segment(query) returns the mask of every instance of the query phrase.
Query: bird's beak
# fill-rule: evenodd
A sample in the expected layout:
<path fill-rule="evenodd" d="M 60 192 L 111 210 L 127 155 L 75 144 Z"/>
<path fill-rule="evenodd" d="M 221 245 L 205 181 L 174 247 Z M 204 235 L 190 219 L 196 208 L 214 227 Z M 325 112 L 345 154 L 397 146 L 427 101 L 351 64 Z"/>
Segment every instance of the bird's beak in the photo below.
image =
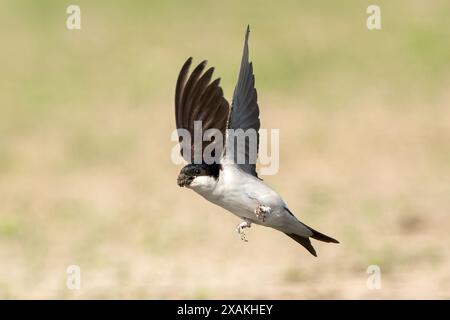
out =
<path fill-rule="evenodd" d="M 185 173 L 180 173 L 177 179 L 177 182 L 178 186 L 182 187 L 189 186 L 192 181 L 194 178 L 194 177 L 183 174 Z"/>

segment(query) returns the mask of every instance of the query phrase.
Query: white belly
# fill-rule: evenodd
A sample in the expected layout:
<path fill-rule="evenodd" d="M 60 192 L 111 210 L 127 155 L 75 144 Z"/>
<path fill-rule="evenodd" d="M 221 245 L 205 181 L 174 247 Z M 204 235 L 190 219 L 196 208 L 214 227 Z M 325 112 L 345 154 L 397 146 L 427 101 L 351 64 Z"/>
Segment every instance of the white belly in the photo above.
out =
<path fill-rule="evenodd" d="M 258 224 L 266 224 L 256 218 L 255 209 L 260 205 L 269 206 L 272 210 L 270 217 L 267 217 L 267 222 L 274 223 L 271 221 L 284 211 L 285 204 L 278 194 L 260 180 L 241 171 L 233 167 L 226 167 L 221 171 L 219 179 L 213 189 L 207 190 L 204 188 L 191 188 L 208 200 L 242 218 L 246 218 Z"/>

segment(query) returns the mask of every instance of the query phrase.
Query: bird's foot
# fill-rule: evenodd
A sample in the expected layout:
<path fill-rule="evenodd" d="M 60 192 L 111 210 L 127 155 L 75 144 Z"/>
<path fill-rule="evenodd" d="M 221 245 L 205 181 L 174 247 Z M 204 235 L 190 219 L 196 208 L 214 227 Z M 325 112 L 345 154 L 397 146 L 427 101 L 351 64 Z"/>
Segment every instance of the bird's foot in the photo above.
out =
<path fill-rule="evenodd" d="M 236 230 L 240 236 L 241 240 L 245 241 L 243 242 L 248 242 L 248 240 L 246 238 L 244 230 L 246 228 L 250 228 L 251 226 L 251 221 L 244 219 L 236 228 Z"/>
<path fill-rule="evenodd" d="M 263 222 L 265 222 L 266 216 L 267 213 L 268 215 L 271 211 L 271 208 L 267 206 L 262 205 L 258 205 L 256 209 L 255 210 L 256 217 Z"/>

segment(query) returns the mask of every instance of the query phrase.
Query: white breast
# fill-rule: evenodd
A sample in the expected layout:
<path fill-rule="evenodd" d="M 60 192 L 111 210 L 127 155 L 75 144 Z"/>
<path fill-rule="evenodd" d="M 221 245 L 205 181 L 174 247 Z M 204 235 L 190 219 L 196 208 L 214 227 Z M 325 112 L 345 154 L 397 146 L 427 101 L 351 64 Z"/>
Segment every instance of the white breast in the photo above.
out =
<path fill-rule="evenodd" d="M 192 189 L 203 196 L 211 196 L 213 193 L 215 189 L 218 182 L 214 177 L 208 176 L 199 176 L 194 178 L 194 179 L 188 187 Z"/>
<path fill-rule="evenodd" d="M 245 173 L 233 166 L 224 166 L 220 173 L 219 179 L 217 180 L 211 177 L 201 176 L 194 179 L 190 186 L 195 191 L 208 200 L 218 205 L 242 218 L 255 219 L 255 209 L 260 204 L 272 207 L 275 211 L 284 206 L 284 203 L 277 193 L 258 179 Z"/>

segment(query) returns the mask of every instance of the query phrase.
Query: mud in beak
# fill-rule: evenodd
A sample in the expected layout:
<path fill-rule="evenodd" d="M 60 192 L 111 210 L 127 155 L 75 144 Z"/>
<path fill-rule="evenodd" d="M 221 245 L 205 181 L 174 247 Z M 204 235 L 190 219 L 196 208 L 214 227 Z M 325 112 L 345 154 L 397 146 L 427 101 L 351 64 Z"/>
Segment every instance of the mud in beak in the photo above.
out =
<path fill-rule="evenodd" d="M 177 182 L 178 186 L 182 187 L 189 186 L 192 181 L 193 181 L 194 177 L 185 175 L 186 174 L 180 173 L 177 179 Z"/>

